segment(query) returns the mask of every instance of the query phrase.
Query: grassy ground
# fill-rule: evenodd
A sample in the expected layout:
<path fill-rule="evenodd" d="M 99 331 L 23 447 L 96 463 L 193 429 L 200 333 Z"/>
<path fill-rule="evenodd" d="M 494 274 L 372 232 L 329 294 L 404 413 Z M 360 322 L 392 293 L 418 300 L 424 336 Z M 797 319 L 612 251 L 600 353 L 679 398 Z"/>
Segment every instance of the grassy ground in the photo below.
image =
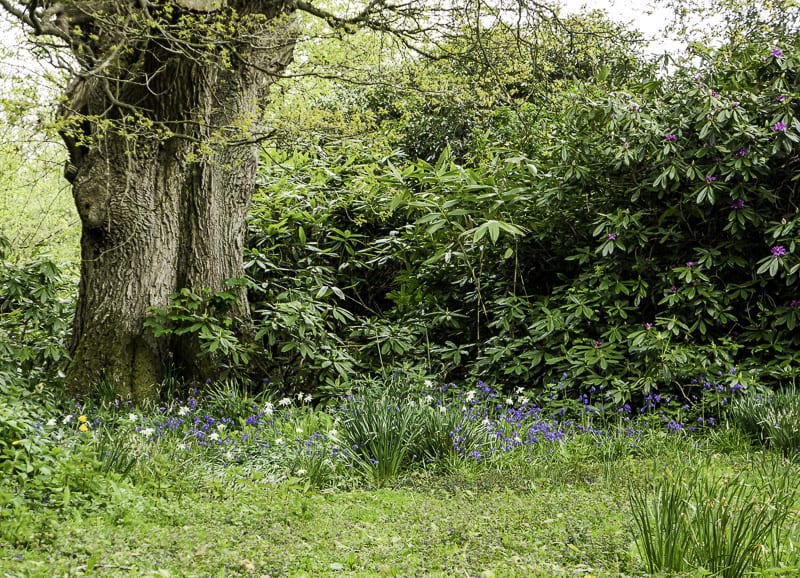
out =
<path fill-rule="evenodd" d="M 48 406 L 6 386 L 13 404 L 0 410 L 0 577 L 113 576 L 348 576 L 581 577 L 642 576 L 664 570 L 660 576 L 800 576 L 800 491 L 800 465 L 781 452 L 756 446 L 743 430 L 727 421 L 694 433 L 672 427 L 659 412 L 602 418 L 590 412 L 581 418 L 598 422 L 559 421 L 521 396 L 515 405 L 497 403 L 494 389 L 438 391 L 434 384 L 400 399 L 376 392 L 312 407 L 304 395 L 272 401 L 250 397 L 229 384 L 205 395 L 141 409 L 116 401 L 97 404 L 53 399 Z M 764 408 L 745 406 L 756 417 Z"/>
<path fill-rule="evenodd" d="M 627 522 L 625 488 L 591 480 L 556 483 L 500 472 L 483 474 L 478 478 L 420 476 L 395 488 L 325 491 L 307 490 L 297 485 L 270 486 L 239 476 L 171 490 L 163 497 L 148 496 L 146 489 L 120 490 L 118 501 L 86 514 L 74 511 L 68 519 L 40 518 L 36 534 L 26 547 L 0 548 L 2 573 L 12 576 L 115 575 L 192 576 L 335 576 L 568 576 L 637 574 Z"/>
<path fill-rule="evenodd" d="M 752 454 L 723 455 L 683 443 L 654 445 L 643 455 L 607 460 L 582 455 L 580 442 L 572 450 L 519 454 L 516 462 L 506 458 L 495 464 L 473 465 L 448 474 L 420 471 L 405 475 L 390 487 L 313 489 L 294 477 L 277 484 L 241 466 L 222 469 L 212 464 L 195 463 L 183 466 L 180 475 L 136 485 L 111 474 L 102 478 L 105 490 L 88 501 L 57 510 L 25 511 L 12 522 L 18 524 L 16 546 L 0 541 L 0 576 L 12 576 L 527 576 L 642 576 L 646 573 L 632 536 L 628 489 L 659 471 L 693 461 L 722 472 L 733 472 L 749 465 Z M 795 569 L 785 569 L 769 574 L 791 576 Z"/>

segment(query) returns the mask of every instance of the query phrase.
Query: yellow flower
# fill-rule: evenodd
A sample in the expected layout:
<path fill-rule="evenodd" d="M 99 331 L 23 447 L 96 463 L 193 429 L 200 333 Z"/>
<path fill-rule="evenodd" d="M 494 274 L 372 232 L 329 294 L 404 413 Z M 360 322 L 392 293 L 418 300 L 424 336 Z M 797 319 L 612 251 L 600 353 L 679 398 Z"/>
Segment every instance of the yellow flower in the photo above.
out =
<path fill-rule="evenodd" d="M 85 423 L 88 421 L 88 417 L 85 415 L 81 415 L 80 417 L 79 415 L 78 421 L 81 423 Z"/>
<path fill-rule="evenodd" d="M 87 432 L 89 429 L 88 425 L 86 423 L 82 423 L 79 427 L 79 430 L 82 432 Z"/>
<path fill-rule="evenodd" d="M 12 442 L 12 445 L 15 446 L 19 445 L 21 442 L 21 440 L 16 440 Z"/>

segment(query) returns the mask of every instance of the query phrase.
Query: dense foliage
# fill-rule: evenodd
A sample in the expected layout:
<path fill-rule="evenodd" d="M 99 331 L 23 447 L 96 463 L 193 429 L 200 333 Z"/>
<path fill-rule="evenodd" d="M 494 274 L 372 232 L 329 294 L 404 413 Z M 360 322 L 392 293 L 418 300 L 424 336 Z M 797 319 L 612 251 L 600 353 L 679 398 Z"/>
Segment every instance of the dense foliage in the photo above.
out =
<path fill-rule="evenodd" d="M 57 263 L 47 255 L 37 254 L 28 259 L 12 259 L 11 245 L 0 232 L 0 384 L 13 382 L 30 386 L 47 383 L 62 366 L 67 357 L 67 340 L 73 306 L 70 296 L 74 291 L 73 279 L 69 275 L 68 268 Z"/>
<path fill-rule="evenodd" d="M 137 406 L 96 384 L 96 400 L 59 396 L 75 287 L 68 270 L 31 246 L 21 253 L 0 232 L 0 570 L 33 575 L 75 573 L 165 575 L 191 570 L 204 575 L 222 572 L 411 574 L 610 575 L 675 574 L 735 576 L 797 574 L 800 399 L 796 387 L 800 347 L 800 204 L 797 193 L 800 123 L 797 117 L 800 53 L 796 36 L 772 27 L 752 26 L 715 51 L 693 47 L 693 60 L 674 63 L 659 75 L 613 41 L 615 30 L 590 19 L 598 33 L 566 50 L 494 36 L 488 44 L 498 59 L 429 63 L 402 69 L 419 91 L 383 83 L 335 89 L 318 98 L 328 130 L 309 133 L 301 146 L 266 149 L 245 257 L 248 275 L 217 291 L 182 289 L 167 307 L 151 309 L 147 329 L 160 336 L 195 336 L 206 359 L 222 362 L 203 384 L 166 379 L 159 404 Z M 521 46 L 542 51 L 535 67 L 515 59 Z M 242 290 L 250 292 L 250 315 L 235 308 Z"/>
<path fill-rule="evenodd" d="M 434 164 L 397 153 L 377 156 L 356 142 L 333 143 L 302 153 L 273 153 L 264 173 L 264 195 L 253 212 L 249 271 L 255 280 L 254 309 L 272 364 L 305 388 L 346 380 L 356 370 L 371 372 L 411 365 L 420 373 L 451 379 L 467 375 L 511 386 L 556 387 L 575 393 L 603 390 L 607 399 L 619 403 L 655 392 L 676 394 L 686 402 L 696 401 L 704 388 L 778 387 L 797 379 L 799 339 L 797 158 L 800 124 L 797 119 L 798 61 L 796 49 L 787 38 L 779 45 L 764 41 L 729 46 L 699 55 L 700 65 L 681 65 L 666 77 L 603 91 L 577 80 L 540 119 L 515 116 L 503 128 L 520 139 L 483 139 L 468 160 L 456 161 L 447 147 Z"/>

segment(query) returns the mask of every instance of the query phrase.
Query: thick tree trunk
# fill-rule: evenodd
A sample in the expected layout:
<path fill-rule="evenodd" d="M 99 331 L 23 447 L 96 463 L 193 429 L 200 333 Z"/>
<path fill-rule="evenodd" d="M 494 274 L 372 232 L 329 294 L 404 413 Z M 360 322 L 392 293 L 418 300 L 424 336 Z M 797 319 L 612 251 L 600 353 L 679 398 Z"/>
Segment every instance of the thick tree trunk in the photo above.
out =
<path fill-rule="evenodd" d="M 183 288 L 221 290 L 224 280 L 243 275 L 242 261 L 247 212 L 255 183 L 258 149 L 250 133 L 258 124 L 259 108 L 274 77 L 288 64 L 292 52 L 291 21 L 278 4 L 267 13 L 253 16 L 253 23 L 245 28 L 242 6 L 238 13 L 239 34 L 248 40 L 232 40 L 224 57 L 217 53 L 179 53 L 175 46 L 151 41 L 138 47 L 141 51 L 124 79 L 123 88 L 109 96 L 109 83 L 91 79 L 77 82 L 63 116 L 80 115 L 82 135 L 64 131 L 72 160 L 67 172 L 73 183 L 73 195 L 82 222 L 81 275 L 70 364 L 67 377 L 68 388 L 75 393 L 89 393 L 100 383 L 124 398 L 143 399 L 156 397 L 164 368 L 171 363 L 191 377 L 214 377 L 199 353 L 197 340 L 190 337 L 177 342 L 154 338 L 143 326 L 149 307 L 168 305 L 169 295 Z M 247 302 L 242 292 L 238 314 L 247 315 Z M 103 126 L 92 119 L 112 119 L 110 126 Z"/>

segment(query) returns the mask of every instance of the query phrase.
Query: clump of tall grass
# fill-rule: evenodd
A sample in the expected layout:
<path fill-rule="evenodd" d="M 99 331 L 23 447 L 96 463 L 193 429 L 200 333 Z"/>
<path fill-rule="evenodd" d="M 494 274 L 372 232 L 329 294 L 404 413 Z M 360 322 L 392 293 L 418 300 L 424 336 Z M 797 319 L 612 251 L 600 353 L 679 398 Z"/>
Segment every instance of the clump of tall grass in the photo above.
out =
<path fill-rule="evenodd" d="M 448 467 L 466 459 L 480 460 L 483 455 L 491 450 L 493 438 L 490 430 L 464 408 L 434 400 L 429 396 L 418 399 L 385 395 L 366 394 L 347 403 L 340 416 L 342 428 L 341 435 L 346 449 L 355 463 L 372 482 L 383 484 L 396 478 L 412 464 L 436 463 Z"/>
<path fill-rule="evenodd" d="M 798 475 L 793 467 L 777 464 L 773 461 L 750 471 L 733 475 L 721 474 L 700 468 L 669 471 L 655 477 L 644 485 L 630 489 L 630 504 L 633 515 L 633 528 L 636 544 L 650 572 L 678 573 L 701 569 L 724 578 L 740 578 L 768 561 L 779 560 L 786 527 L 797 493 Z"/>
<path fill-rule="evenodd" d="M 400 400 L 383 396 L 367 396 L 347 405 L 342 422 L 343 427 L 342 436 L 357 466 L 375 483 L 382 484 L 397 477 L 409 462 L 416 457 L 413 452 L 421 432 L 421 422 L 419 409 Z"/>
<path fill-rule="evenodd" d="M 731 421 L 745 431 L 752 439 L 787 455 L 796 455 L 800 449 L 800 394 L 794 385 L 768 396 L 754 395 L 742 397 L 733 402 L 728 411 L 728 416 Z"/>

